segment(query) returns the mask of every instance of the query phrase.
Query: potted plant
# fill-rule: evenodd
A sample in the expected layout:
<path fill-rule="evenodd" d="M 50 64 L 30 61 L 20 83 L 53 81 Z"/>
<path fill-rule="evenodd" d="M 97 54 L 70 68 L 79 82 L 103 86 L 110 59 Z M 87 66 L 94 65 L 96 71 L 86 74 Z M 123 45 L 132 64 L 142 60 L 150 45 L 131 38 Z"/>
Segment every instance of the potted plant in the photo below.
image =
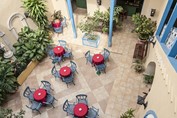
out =
<path fill-rule="evenodd" d="M 135 31 L 138 35 L 140 40 L 142 40 L 146 41 L 151 37 L 152 37 L 156 29 L 156 22 L 151 20 L 151 19 L 146 17 L 145 15 L 135 14 L 132 16 L 132 21 L 133 21 L 135 25 L 135 29 L 132 31 Z"/>
<path fill-rule="evenodd" d="M 136 110 L 132 109 L 128 109 L 127 111 L 120 116 L 120 118 L 134 118 L 135 116 L 134 115 L 134 111 Z"/>
<path fill-rule="evenodd" d="M 93 47 L 98 47 L 99 42 L 99 38 L 101 38 L 93 32 L 93 31 L 97 25 L 97 22 L 93 22 L 92 20 L 86 20 L 84 23 L 83 21 L 79 23 L 79 26 L 78 26 L 83 33 L 84 33 L 84 37 L 83 35 L 82 40 L 83 45 L 87 45 Z"/>
<path fill-rule="evenodd" d="M 48 19 L 46 13 L 47 12 L 46 7 L 44 0 L 22 0 L 23 4 L 24 9 L 25 7 L 26 12 L 25 14 L 35 22 L 39 28 L 46 28 L 48 25 Z"/>
<path fill-rule="evenodd" d="M 138 59 L 136 59 L 135 62 L 134 61 L 132 67 L 134 68 L 135 72 L 140 73 L 144 71 L 144 67 L 142 61 Z"/>
<path fill-rule="evenodd" d="M 147 84 L 152 84 L 153 82 L 154 76 L 152 75 L 144 75 L 144 82 Z"/>
<path fill-rule="evenodd" d="M 0 100 L 0 104 L 4 103 L 2 102 L 5 101 L 8 93 L 12 93 L 16 92 L 17 89 L 19 85 L 17 82 L 17 79 L 14 74 L 15 69 L 13 65 L 9 59 L 6 59 L 0 58 L 0 97 L 1 95 Z"/>
<path fill-rule="evenodd" d="M 6 108 L 8 109 L 6 109 L 2 107 L 0 107 L 0 118 L 23 118 L 25 114 L 25 111 L 21 109 L 18 113 L 13 113 L 13 110 L 11 109 Z"/>
<path fill-rule="evenodd" d="M 52 23 L 52 27 L 55 27 L 56 28 L 60 27 L 61 23 L 61 22 L 63 19 L 63 17 L 61 13 L 61 10 L 57 10 L 59 11 L 54 11 L 54 15 L 53 13 L 51 16 L 53 20 Z"/>

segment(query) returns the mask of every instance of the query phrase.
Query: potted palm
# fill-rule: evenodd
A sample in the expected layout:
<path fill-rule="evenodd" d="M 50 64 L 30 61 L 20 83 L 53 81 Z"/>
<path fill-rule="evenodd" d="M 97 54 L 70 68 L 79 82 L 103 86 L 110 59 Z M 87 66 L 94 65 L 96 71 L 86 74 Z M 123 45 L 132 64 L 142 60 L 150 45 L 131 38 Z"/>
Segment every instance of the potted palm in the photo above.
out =
<path fill-rule="evenodd" d="M 82 40 L 83 45 L 91 46 L 92 47 L 98 47 L 99 42 L 99 38 L 101 38 L 93 32 L 93 31 L 97 25 L 97 22 L 93 22 L 92 20 L 86 20 L 84 23 L 83 21 L 79 23 L 79 26 L 78 26 L 80 30 L 84 33 L 84 37 L 83 35 Z"/>
<path fill-rule="evenodd" d="M 52 22 L 52 26 L 53 28 L 57 28 L 61 26 L 61 22 L 63 19 L 63 17 L 61 13 L 61 10 L 57 10 L 59 11 L 54 11 L 54 14 L 51 16 L 53 20 Z"/>
<path fill-rule="evenodd" d="M 151 19 L 146 17 L 145 15 L 135 14 L 132 16 L 132 21 L 133 21 L 135 25 L 135 29 L 132 31 L 135 31 L 138 35 L 140 40 L 146 41 L 151 37 L 152 37 L 156 29 L 156 22 L 151 20 Z"/>

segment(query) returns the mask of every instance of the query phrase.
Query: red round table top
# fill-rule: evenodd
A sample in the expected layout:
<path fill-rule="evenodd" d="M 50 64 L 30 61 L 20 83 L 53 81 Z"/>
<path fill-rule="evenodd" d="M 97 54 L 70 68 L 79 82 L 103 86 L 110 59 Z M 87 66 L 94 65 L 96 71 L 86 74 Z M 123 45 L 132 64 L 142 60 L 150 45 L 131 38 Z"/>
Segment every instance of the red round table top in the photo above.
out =
<path fill-rule="evenodd" d="M 61 68 L 59 72 L 62 77 L 66 77 L 70 75 L 71 73 L 71 69 L 69 67 L 65 66 Z"/>
<path fill-rule="evenodd" d="M 88 111 L 88 106 L 86 104 L 82 103 L 79 103 L 75 105 L 74 110 L 74 115 L 78 117 L 82 117 L 86 116 L 86 115 Z"/>
<path fill-rule="evenodd" d="M 93 64 L 99 65 L 100 64 L 104 63 L 104 59 L 103 55 L 99 54 L 94 54 L 93 58 L 92 59 Z"/>
<path fill-rule="evenodd" d="M 57 46 L 53 48 L 54 54 L 57 56 L 62 56 L 65 52 L 64 48 L 61 46 Z"/>
<path fill-rule="evenodd" d="M 38 89 L 34 92 L 33 96 L 36 101 L 44 101 L 45 97 L 46 97 L 47 93 L 45 89 Z"/>

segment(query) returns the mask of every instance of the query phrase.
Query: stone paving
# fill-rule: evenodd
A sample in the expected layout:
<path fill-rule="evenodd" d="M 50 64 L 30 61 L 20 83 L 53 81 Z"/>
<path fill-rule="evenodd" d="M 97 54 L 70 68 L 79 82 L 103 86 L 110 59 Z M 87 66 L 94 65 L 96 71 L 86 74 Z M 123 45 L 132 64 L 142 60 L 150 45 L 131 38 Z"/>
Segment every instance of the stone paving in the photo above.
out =
<path fill-rule="evenodd" d="M 62 106 L 65 100 L 67 99 L 72 102 L 76 101 L 76 95 L 83 93 L 88 95 L 89 106 L 94 106 L 99 109 L 99 118 L 119 118 L 121 114 L 125 112 L 127 109 L 132 108 L 137 110 L 139 107 L 136 103 L 137 95 L 142 95 L 142 91 L 146 91 L 150 88 L 143 83 L 143 78 L 142 74 L 135 73 L 132 67 L 132 59 L 135 45 L 137 41 L 137 35 L 131 32 L 133 27 L 131 23 L 130 18 L 124 20 L 122 29 L 114 32 L 112 42 L 112 48 L 107 46 L 108 35 L 99 33 L 101 41 L 98 48 L 94 48 L 82 45 L 82 41 L 81 39 L 83 35 L 79 29 L 77 29 L 77 39 L 73 38 L 72 28 L 68 19 L 68 27 L 64 29 L 63 34 L 54 34 L 53 39 L 57 46 L 59 38 L 67 41 L 69 46 L 72 50 L 74 56 L 73 60 L 77 65 L 78 74 L 76 74 L 75 79 L 75 86 L 71 84 L 67 89 L 67 85 L 60 80 L 57 80 L 52 76 L 51 71 L 53 65 L 50 59 L 46 58 L 35 68 L 27 79 L 24 83 L 19 89 L 17 93 L 11 96 L 10 101 L 3 106 L 11 108 L 15 111 L 19 111 L 21 108 L 26 111 L 25 118 L 70 118 L 73 116 L 66 116 L 66 113 L 62 110 Z M 38 114 L 37 112 L 33 112 L 24 105 L 29 105 L 28 99 L 23 97 L 23 92 L 28 85 L 31 88 L 38 88 L 41 84 L 41 80 L 45 80 L 49 81 L 54 89 L 53 94 L 58 101 L 54 102 L 55 109 L 50 106 L 45 106 L 40 109 L 42 114 Z M 106 64 L 106 74 L 97 75 L 95 69 L 90 64 L 86 64 L 86 61 L 84 55 L 86 51 L 90 50 L 92 54 L 101 52 L 104 48 L 108 48 L 111 52 L 109 61 Z M 85 15 L 80 15 L 75 14 L 76 24 L 80 21 L 77 19 L 82 19 Z M 61 64 L 61 66 L 68 65 L 70 60 L 67 60 Z M 60 66 L 57 64 L 57 68 L 59 71 Z"/>

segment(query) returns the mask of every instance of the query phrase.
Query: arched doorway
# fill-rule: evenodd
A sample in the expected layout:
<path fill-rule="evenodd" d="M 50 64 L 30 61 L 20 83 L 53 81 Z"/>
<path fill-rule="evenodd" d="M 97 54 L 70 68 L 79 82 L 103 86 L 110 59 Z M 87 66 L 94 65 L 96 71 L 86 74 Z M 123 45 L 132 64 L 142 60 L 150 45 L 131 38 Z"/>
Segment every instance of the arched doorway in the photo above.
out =
<path fill-rule="evenodd" d="M 155 73 L 156 66 L 155 62 L 149 62 L 148 66 L 147 64 L 147 69 L 146 67 L 144 74 L 143 72 L 144 78 L 144 82 L 148 84 L 152 84 L 153 82 L 154 77 Z"/>

